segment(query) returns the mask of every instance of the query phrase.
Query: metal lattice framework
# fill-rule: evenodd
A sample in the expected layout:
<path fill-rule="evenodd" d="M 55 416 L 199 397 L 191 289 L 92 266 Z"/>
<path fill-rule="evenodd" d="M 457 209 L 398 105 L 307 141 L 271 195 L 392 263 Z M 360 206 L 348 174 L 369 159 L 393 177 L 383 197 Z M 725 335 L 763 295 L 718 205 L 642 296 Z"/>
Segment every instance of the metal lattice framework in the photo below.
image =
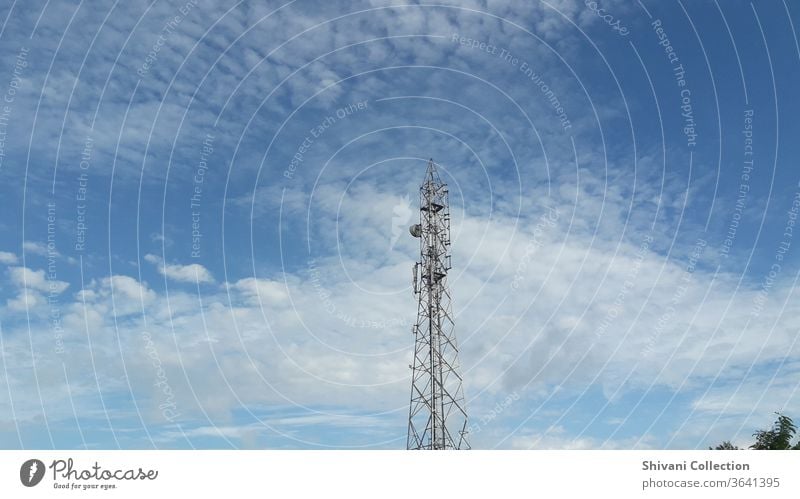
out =
<path fill-rule="evenodd" d="M 418 297 L 418 317 L 413 329 L 415 341 L 407 443 L 407 449 L 469 449 L 467 438 L 467 417 L 455 335 L 450 292 L 447 283 L 447 273 L 451 268 L 450 245 L 450 216 L 447 185 L 441 181 L 434 162 L 430 159 L 424 181 L 420 188 L 420 221 L 410 228 L 411 234 L 420 239 L 420 261 L 414 265 L 414 292 Z"/>

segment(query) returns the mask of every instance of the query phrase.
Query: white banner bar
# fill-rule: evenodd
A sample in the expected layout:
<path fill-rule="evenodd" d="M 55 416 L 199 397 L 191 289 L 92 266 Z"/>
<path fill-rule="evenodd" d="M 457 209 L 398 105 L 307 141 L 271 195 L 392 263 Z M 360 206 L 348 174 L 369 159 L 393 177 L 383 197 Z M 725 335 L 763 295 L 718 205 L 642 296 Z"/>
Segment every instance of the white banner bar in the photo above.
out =
<path fill-rule="evenodd" d="M 405 497 L 413 494 L 503 498 L 564 497 L 740 497 L 779 498 L 800 496 L 800 452 L 784 451 L 471 451 L 447 452 L 372 451 L 0 451 L 0 498 L 79 497 L 137 498 L 146 497 L 220 497 L 233 498 L 264 497 L 303 497 L 350 498 Z"/>

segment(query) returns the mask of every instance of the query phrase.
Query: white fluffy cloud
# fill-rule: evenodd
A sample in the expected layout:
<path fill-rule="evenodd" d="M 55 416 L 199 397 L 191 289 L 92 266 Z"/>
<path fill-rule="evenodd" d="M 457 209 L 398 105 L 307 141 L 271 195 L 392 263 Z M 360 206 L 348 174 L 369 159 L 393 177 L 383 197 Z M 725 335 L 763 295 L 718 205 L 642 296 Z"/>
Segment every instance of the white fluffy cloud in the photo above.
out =
<path fill-rule="evenodd" d="M 163 275 L 170 279 L 178 282 L 193 283 L 213 283 L 214 279 L 210 271 L 202 265 L 195 263 L 186 265 L 178 264 L 165 264 L 161 258 L 152 254 L 145 255 L 145 260 L 157 266 L 159 272 Z"/>
<path fill-rule="evenodd" d="M 23 249 L 25 252 L 32 253 L 39 256 L 48 256 L 48 251 L 46 246 L 40 243 L 31 241 L 24 241 L 23 244 Z"/>
<path fill-rule="evenodd" d="M 63 259 L 73 265 L 77 264 L 79 262 L 73 257 L 69 256 L 65 258 L 56 248 L 54 245 L 46 245 L 42 243 L 33 241 L 23 241 L 23 252 L 43 257 Z"/>
<path fill-rule="evenodd" d="M 30 289 L 26 290 L 24 289 L 19 291 L 17 296 L 8 300 L 7 302 L 7 306 L 9 310 L 17 312 L 22 312 L 37 308 L 45 303 L 45 298 L 40 294 Z"/>
<path fill-rule="evenodd" d="M 0 263 L 10 265 L 16 264 L 18 260 L 15 254 L 8 252 L 0 251 Z"/>
<path fill-rule="evenodd" d="M 48 279 L 45 274 L 45 270 L 35 270 L 25 267 L 13 267 L 9 269 L 9 273 L 12 283 L 19 287 L 31 289 L 45 293 L 50 292 L 60 294 L 69 287 L 69 283 L 55 279 Z"/>
<path fill-rule="evenodd" d="M 242 295 L 256 303 L 260 303 L 264 302 L 271 305 L 288 303 L 288 296 L 285 285 L 281 283 L 264 279 L 252 278 L 253 277 L 239 280 L 233 284 L 229 284 L 227 288 L 240 292 Z"/>

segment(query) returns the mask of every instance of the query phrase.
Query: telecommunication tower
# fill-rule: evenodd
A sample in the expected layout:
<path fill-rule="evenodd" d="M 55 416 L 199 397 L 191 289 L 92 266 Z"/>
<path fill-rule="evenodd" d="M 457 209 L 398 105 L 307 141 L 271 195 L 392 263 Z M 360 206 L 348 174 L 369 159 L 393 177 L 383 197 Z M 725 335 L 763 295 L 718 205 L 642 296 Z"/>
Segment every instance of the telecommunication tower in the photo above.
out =
<path fill-rule="evenodd" d="M 470 449 L 467 438 L 467 417 L 455 335 L 450 292 L 447 283 L 447 273 L 451 269 L 450 240 L 450 216 L 447 185 L 440 179 L 435 163 L 430 159 L 424 181 L 420 188 L 420 222 L 409 227 L 412 236 L 420 239 L 420 260 L 413 266 L 413 288 L 418 300 L 417 320 L 412 329 L 415 339 L 407 444 L 407 449 L 445 450 L 450 449 Z"/>

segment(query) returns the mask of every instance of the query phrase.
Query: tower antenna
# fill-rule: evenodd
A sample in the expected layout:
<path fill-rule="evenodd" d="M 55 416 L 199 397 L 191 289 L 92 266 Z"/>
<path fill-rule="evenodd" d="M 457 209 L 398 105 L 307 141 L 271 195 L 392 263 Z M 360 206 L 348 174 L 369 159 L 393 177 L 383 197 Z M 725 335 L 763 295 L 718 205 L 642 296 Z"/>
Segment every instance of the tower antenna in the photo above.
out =
<path fill-rule="evenodd" d="M 451 269 L 450 240 L 450 216 L 447 185 L 440 178 L 432 158 L 428 163 L 425 179 L 420 188 L 420 222 L 410 227 L 411 235 L 420 239 L 420 260 L 414 266 L 414 292 L 418 299 L 418 317 L 412 328 L 415 340 L 408 428 L 407 449 L 420 449 L 437 450 L 470 448 L 467 438 L 467 417 L 455 335 L 450 292 L 447 282 L 447 273 Z"/>

